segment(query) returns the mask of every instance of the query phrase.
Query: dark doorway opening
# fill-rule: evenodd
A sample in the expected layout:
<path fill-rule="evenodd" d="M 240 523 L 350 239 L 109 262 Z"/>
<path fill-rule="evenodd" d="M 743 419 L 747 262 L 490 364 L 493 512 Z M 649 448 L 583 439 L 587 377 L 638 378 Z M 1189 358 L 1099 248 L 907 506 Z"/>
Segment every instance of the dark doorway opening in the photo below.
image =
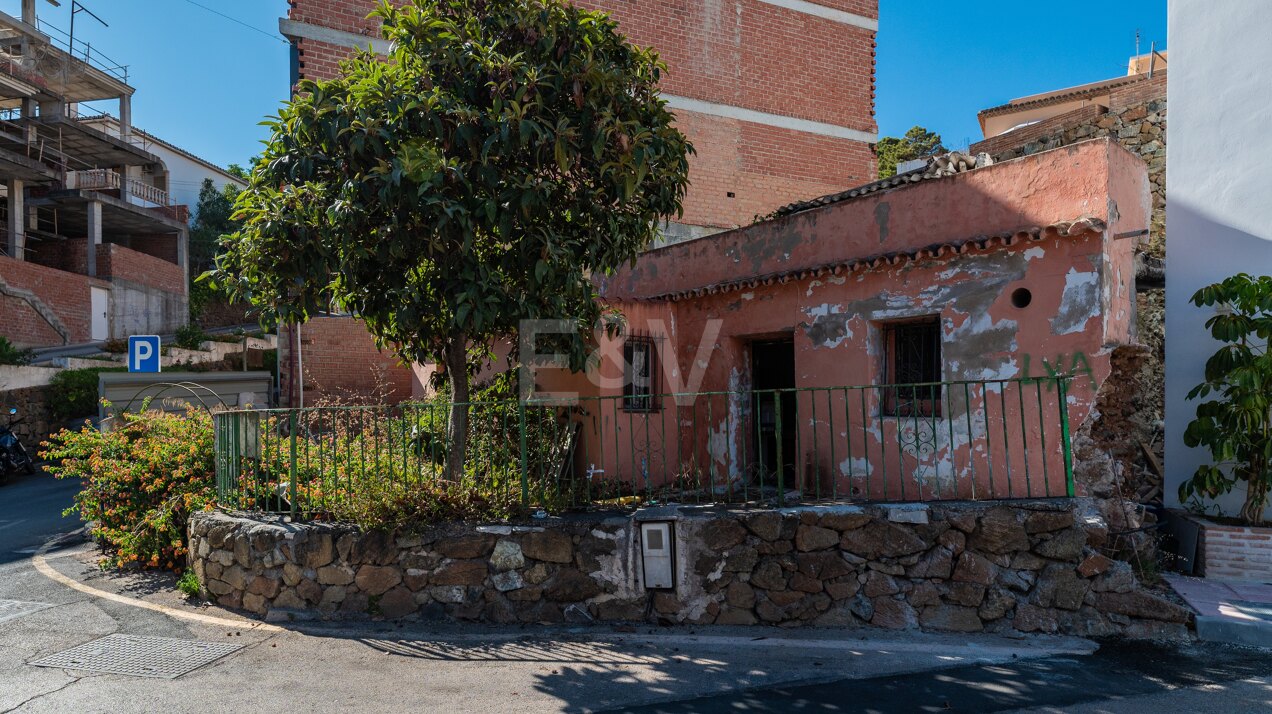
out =
<path fill-rule="evenodd" d="M 753 397 L 755 416 L 753 422 L 755 462 L 760 468 L 760 477 L 768 484 L 776 483 L 769 478 L 777 474 L 779 463 L 783 464 L 783 474 L 788 485 L 794 485 L 798 458 L 796 452 L 798 421 L 796 411 L 794 343 L 791 339 L 756 341 L 751 343 L 751 366 Z M 793 390 L 779 392 L 772 390 Z"/>

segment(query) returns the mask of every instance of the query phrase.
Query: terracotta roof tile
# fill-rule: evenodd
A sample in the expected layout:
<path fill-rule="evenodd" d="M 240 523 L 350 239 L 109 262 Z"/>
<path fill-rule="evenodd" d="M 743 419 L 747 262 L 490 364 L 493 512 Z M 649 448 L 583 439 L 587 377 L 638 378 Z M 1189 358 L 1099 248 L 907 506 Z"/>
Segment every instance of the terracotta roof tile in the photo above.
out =
<path fill-rule="evenodd" d="M 1037 242 L 1052 237 L 1074 237 L 1105 230 L 1106 223 L 1098 218 L 1084 216 L 1071 221 L 1063 221 L 1043 227 L 1032 227 L 1004 233 L 978 236 L 963 240 L 936 244 L 916 250 L 882 254 L 724 282 L 687 290 L 634 299 L 630 301 L 675 301 L 781 284 L 828 275 L 842 275 L 923 260 L 937 260 L 986 252 L 1027 242 Z"/>

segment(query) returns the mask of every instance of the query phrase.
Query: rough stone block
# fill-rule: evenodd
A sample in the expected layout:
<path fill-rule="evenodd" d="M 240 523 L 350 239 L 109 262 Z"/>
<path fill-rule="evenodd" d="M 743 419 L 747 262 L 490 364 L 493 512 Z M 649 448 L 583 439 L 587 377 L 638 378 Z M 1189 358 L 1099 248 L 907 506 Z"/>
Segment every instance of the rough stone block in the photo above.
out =
<path fill-rule="evenodd" d="M 891 523 L 875 521 L 860 528 L 842 533 L 840 544 L 841 549 L 870 560 L 882 557 L 899 557 L 920 552 L 927 547 L 925 542 L 909 528 Z"/>
<path fill-rule="evenodd" d="M 955 605 L 943 604 L 924 608 L 921 612 L 919 620 L 921 626 L 925 628 L 943 631 L 966 632 L 976 632 L 983 629 L 983 625 L 977 613 L 976 608 Z"/>
<path fill-rule="evenodd" d="M 569 537 L 556 531 L 544 531 L 526 534 L 522 541 L 522 549 L 525 556 L 536 560 L 557 563 L 570 563 L 573 559 L 573 543 Z"/>
<path fill-rule="evenodd" d="M 837 546 L 840 541 L 840 532 L 832 529 L 808 525 L 800 525 L 796 531 L 795 542 L 796 548 L 802 552 L 823 550 Z"/>
<path fill-rule="evenodd" d="M 499 541 L 495 546 L 490 558 L 490 566 L 497 571 L 505 571 L 518 569 L 524 566 L 525 560 L 521 546 L 513 541 L 505 539 Z"/>
<path fill-rule="evenodd" d="M 401 582 L 401 573 L 399 568 L 388 566 L 364 565 L 356 572 L 355 581 L 360 591 L 371 596 L 381 595 Z"/>
<path fill-rule="evenodd" d="M 445 564 L 433 573 L 430 580 L 433 585 L 464 585 L 479 586 L 485 581 L 487 574 L 487 562 L 483 560 L 456 560 Z"/>
<path fill-rule="evenodd" d="M 477 533 L 443 539 L 434 544 L 434 549 L 445 558 L 460 559 L 472 559 L 484 557 L 490 553 L 495 543 L 495 536 L 487 534 Z"/>

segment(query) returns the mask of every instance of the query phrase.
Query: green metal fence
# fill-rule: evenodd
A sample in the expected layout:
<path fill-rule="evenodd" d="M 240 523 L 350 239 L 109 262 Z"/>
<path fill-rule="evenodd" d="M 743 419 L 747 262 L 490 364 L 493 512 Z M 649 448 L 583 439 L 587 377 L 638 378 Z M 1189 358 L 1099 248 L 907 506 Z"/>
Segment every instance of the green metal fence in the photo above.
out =
<path fill-rule="evenodd" d="M 466 405 L 470 423 L 461 482 L 477 492 L 552 511 L 586 507 L 630 507 L 651 503 L 785 503 L 833 500 L 881 502 L 1056 497 L 1073 495 L 1072 457 L 1067 408 L 1068 376 L 1049 378 L 626 396 L 583 397 L 569 400 L 473 402 Z M 385 495 L 457 482 L 446 474 L 446 456 L 455 446 L 447 436 L 448 402 L 423 402 L 388 406 L 229 411 L 215 414 L 218 496 L 223 506 L 304 516 L 325 516 L 372 491 Z"/>

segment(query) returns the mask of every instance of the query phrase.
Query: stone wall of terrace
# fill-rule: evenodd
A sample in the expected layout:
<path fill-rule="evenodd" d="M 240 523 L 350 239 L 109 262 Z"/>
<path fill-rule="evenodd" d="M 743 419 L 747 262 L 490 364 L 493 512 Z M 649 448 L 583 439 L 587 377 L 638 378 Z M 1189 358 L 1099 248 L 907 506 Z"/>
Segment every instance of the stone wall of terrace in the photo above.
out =
<path fill-rule="evenodd" d="M 1191 613 L 1140 586 L 1128 564 L 1101 555 L 1109 530 L 1085 500 L 1045 501 L 884 506 L 828 506 L 749 511 L 670 507 L 624 515 L 589 514 L 520 525 L 447 525 L 409 534 L 360 531 L 352 526 L 288 523 L 216 513 L 198 513 L 190 523 L 192 566 L 211 601 L 276 620 L 314 617 L 444 618 L 505 623 L 616 622 L 847 627 L 861 626 L 967 632 L 1059 632 L 1087 636 L 1182 637 Z M 640 545 L 641 521 L 666 520 L 674 522 L 675 589 L 645 589 Z"/>

